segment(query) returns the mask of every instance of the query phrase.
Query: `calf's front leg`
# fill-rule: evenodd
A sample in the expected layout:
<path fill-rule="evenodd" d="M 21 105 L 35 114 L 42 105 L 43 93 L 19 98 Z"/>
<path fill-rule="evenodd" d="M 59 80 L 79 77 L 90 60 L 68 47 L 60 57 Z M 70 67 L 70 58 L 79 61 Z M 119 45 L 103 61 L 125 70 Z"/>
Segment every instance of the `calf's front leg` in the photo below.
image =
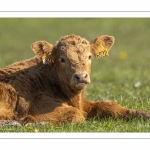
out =
<path fill-rule="evenodd" d="M 42 113 L 41 114 L 37 113 L 39 114 L 34 113 L 36 114 L 31 114 L 26 116 L 22 118 L 21 118 L 19 122 L 24 125 L 30 123 L 39 123 L 43 122 L 48 123 L 48 122 L 54 125 L 59 125 L 63 123 L 70 122 L 75 123 L 82 122 L 80 123 L 84 122 L 86 113 L 84 111 L 84 113 L 78 109 L 71 106 L 65 105 L 57 107 L 53 110 L 53 111 L 45 113 L 46 114 Z"/>
<path fill-rule="evenodd" d="M 97 118 L 99 119 L 108 117 L 119 118 L 123 118 L 127 119 L 132 117 L 136 118 L 134 117 L 143 117 L 143 119 L 150 119 L 150 112 L 149 112 L 145 110 L 134 110 L 126 108 L 118 104 L 113 101 L 109 100 L 101 100 L 103 101 L 96 102 L 88 101 L 84 101 L 83 104 L 83 109 L 86 113 L 87 111 L 87 118 Z"/>

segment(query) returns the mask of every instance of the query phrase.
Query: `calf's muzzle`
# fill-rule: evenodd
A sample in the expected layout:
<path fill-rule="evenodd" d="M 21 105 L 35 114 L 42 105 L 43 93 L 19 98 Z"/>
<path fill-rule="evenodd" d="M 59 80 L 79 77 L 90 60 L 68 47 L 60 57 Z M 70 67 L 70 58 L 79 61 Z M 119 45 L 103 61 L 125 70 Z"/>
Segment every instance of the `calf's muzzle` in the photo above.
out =
<path fill-rule="evenodd" d="M 79 83 L 83 83 L 86 84 L 90 83 L 90 79 L 88 74 L 85 70 L 84 72 L 75 73 L 73 76 L 75 82 L 79 84 Z"/>

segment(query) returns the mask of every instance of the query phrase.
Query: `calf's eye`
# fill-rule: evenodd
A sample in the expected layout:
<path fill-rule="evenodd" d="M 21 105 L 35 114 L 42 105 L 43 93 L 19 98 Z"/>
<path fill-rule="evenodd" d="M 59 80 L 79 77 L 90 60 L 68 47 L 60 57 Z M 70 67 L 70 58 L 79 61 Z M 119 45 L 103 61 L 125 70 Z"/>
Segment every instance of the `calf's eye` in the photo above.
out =
<path fill-rule="evenodd" d="M 91 59 L 91 55 L 89 55 L 88 59 L 90 60 Z"/>
<path fill-rule="evenodd" d="M 60 61 L 63 63 L 65 63 L 65 59 L 64 58 L 60 58 Z"/>

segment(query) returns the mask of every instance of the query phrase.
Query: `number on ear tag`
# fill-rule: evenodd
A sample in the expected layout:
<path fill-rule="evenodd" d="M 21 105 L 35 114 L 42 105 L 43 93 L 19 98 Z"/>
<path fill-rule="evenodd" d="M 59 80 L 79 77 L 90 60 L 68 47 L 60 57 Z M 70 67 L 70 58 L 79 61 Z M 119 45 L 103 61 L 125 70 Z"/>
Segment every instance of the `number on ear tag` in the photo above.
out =
<path fill-rule="evenodd" d="M 42 57 L 43 64 L 49 64 L 54 62 L 53 58 L 51 57 L 51 53 L 45 51 Z"/>
<path fill-rule="evenodd" d="M 46 63 L 48 54 L 47 52 L 44 52 L 43 57 L 42 55 L 43 64 L 46 64 L 47 62 Z"/>
<path fill-rule="evenodd" d="M 99 59 L 97 58 L 102 58 L 106 56 L 109 56 L 108 51 L 108 50 L 109 49 L 105 48 L 104 47 L 102 44 L 98 46 L 95 52 L 96 52 L 96 58 Z"/>

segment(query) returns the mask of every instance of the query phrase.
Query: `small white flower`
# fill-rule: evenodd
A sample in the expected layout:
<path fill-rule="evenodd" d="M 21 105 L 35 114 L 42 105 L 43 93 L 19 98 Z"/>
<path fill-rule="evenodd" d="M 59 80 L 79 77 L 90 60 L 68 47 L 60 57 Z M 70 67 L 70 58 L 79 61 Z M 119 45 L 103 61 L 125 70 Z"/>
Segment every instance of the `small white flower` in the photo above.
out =
<path fill-rule="evenodd" d="M 138 88 L 141 84 L 141 82 L 139 81 L 135 83 L 134 86 L 134 87 Z"/>

